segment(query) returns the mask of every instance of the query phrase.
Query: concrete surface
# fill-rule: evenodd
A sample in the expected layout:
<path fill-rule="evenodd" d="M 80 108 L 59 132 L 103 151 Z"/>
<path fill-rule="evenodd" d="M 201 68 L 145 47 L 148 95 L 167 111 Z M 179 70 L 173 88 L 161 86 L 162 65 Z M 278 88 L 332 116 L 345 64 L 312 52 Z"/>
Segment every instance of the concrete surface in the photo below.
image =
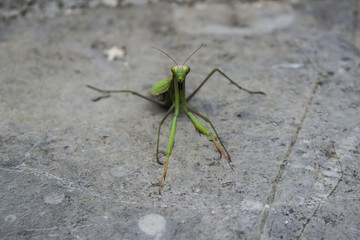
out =
<path fill-rule="evenodd" d="M 115 8 L 100 7 L 67 13 L 58 13 L 51 17 L 30 14 L 2 20 L 0 26 L 0 143 L 1 150 L 0 239 L 356 239 L 360 234 L 360 196 L 359 189 L 360 119 L 359 38 L 358 1 L 328 1 L 308 1 L 236 3 L 196 2 L 190 5 L 179 5 L 166 3 L 136 4 Z M 187 62 L 192 69 L 186 82 L 189 94 L 214 67 L 218 67 L 246 88 L 265 91 L 267 96 L 251 95 L 237 89 L 216 73 L 189 104 L 212 120 L 232 157 L 235 171 L 231 171 L 224 159 L 219 160 L 217 151 L 209 139 L 198 135 L 184 114 L 179 118 L 175 145 L 161 197 L 157 192 L 163 168 L 155 162 L 157 127 L 166 110 L 130 94 L 119 94 L 97 102 L 90 101 L 100 94 L 85 87 L 87 83 L 106 89 L 132 89 L 147 94 L 154 83 L 169 76 L 173 62 L 151 46 L 160 47 L 180 63 L 203 42 L 205 46 Z M 114 46 L 125 49 L 125 57 L 116 61 L 108 61 L 102 52 Z M 165 155 L 170 123 L 168 118 L 162 130 L 160 146 L 162 162 Z"/>

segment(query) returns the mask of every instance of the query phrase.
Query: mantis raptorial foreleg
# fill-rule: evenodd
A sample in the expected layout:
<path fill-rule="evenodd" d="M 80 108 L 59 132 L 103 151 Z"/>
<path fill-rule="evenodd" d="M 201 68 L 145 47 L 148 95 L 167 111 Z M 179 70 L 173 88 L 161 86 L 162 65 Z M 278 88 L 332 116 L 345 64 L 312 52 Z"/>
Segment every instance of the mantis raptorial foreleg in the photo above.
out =
<path fill-rule="evenodd" d="M 213 142 L 220 154 L 220 159 L 222 155 L 224 155 L 224 157 L 228 163 L 231 169 L 234 170 L 230 163 L 231 159 L 230 161 L 229 156 L 226 150 L 227 155 L 222 153 L 223 152 L 216 141 L 212 133 L 187 109 L 183 108 L 185 113 L 189 118 L 192 122 L 195 127 L 199 132 L 204 134 L 212 139 Z M 205 120 L 206 118 L 204 117 L 205 118 L 201 117 Z M 208 121 L 209 123 L 210 121 L 208 120 L 207 118 Z"/>
<path fill-rule="evenodd" d="M 201 118 L 208 123 L 209 123 L 215 134 L 221 145 L 226 153 L 226 154 L 228 158 L 228 162 L 230 166 L 233 169 L 231 165 L 230 165 L 231 159 L 231 158 L 221 139 L 218 134 L 216 130 L 215 129 L 215 128 L 210 120 L 198 112 L 193 110 L 188 107 L 189 111 L 197 115 Z"/>

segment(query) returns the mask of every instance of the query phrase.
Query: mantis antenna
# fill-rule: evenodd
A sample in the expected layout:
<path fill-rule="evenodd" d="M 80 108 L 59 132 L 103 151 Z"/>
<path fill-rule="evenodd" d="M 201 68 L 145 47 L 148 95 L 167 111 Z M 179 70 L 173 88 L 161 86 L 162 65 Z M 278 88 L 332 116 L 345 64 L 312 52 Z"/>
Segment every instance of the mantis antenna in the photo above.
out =
<path fill-rule="evenodd" d="M 164 54 L 168 57 L 177 65 L 179 64 L 168 54 L 164 51 L 156 47 L 151 47 L 158 50 Z M 185 64 L 200 48 L 204 45 L 202 43 L 190 56 L 186 59 L 182 65 L 186 65 Z"/>
<path fill-rule="evenodd" d="M 156 47 L 151 47 L 158 50 L 167 56 L 177 65 L 178 65 L 176 61 L 168 54 L 162 50 Z"/>
<path fill-rule="evenodd" d="M 185 64 L 198 50 L 204 45 L 202 43 L 200 46 L 200 47 L 197 48 L 185 61 L 182 65 L 186 65 Z"/>

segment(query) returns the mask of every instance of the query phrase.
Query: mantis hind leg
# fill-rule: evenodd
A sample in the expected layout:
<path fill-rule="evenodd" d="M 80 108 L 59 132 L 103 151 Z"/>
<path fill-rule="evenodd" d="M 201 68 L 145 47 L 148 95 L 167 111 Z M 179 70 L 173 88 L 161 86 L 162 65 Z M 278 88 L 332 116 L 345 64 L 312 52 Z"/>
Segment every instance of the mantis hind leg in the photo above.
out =
<path fill-rule="evenodd" d="M 85 86 L 91 89 L 99 92 L 105 94 L 105 95 L 92 99 L 94 102 L 106 98 L 110 97 L 110 94 L 113 93 L 129 93 L 133 95 L 135 95 L 151 102 L 158 104 L 162 106 L 164 106 L 164 103 L 156 100 L 154 99 L 149 98 L 135 91 L 129 90 L 106 90 L 100 89 L 90 85 L 87 85 Z"/>
<path fill-rule="evenodd" d="M 251 94 L 259 94 L 266 95 L 264 92 L 260 91 L 252 91 L 242 87 L 235 82 L 224 73 L 220 70 L 217 68 L 216 68 L 212 70 L 202 82 L 186 99 L 186 102 L 190 101 L 193 97 L 210 78 L 215 72 L 218 72 L 224 77 L 228 80 L 229 80 L 231 84 L 233 84 L 241 90 L 243 90 Z"/>

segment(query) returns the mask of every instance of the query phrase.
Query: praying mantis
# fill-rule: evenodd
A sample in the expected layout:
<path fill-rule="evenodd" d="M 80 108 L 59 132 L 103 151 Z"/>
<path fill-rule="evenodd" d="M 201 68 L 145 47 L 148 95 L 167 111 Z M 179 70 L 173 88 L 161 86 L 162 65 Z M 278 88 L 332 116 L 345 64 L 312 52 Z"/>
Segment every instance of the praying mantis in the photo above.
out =
<path fill-rule="evenodd" d="M 129 93 L 137 96 L 165 107 L 169 108 L 167 112 L 160 122 L 158 128 L 156 152 L 156 162 L 162 165 L 164 164 L 159 161 L 159 146 L 161 126 L 169 115 L 174 111 L 174 115 L 171 124 L 166 155 L 166 160 L 163 174 L 161 178 L 158 192 L 161 194 L 162 183 L 166 177 L 169 161 L 173 148 L 175 137 L 178 115 L 179 117 L 180 106 L 182 106 L 184 112 L 193 124 L 196 130 L 201 134 L 203 134 L 210 138 L 214 144 L 220 155 L 220 160 L 223 155 L 232 171 L 234 170 L 231 164 L 231 158 L 228 152 L 220 138 L 211 121 L 206 117 L 188 107 L 187 104 L 214 73 L 218 72 L 220 74 L 241 90 L 243 90 L 251 94 L 258 94 L 267 95 L 261 91 L 251 91 L 240 86 L 219 69 L 215 68 L 211 71 L 198 87 L 187 97 L 185 94 L 185 80 L 190 71 L 190 67 L 184 64 L 204 45 L 200 45 L 184 62 L 183 64 L 179 65 L 169 54 L 158 48 L 154 47 L 172 60 L 176 64 L 171 69 L 172 77 L 158 82 L 151 88 L 150 92 L 155 98 L 150 98 L 132 90 L 105 90 L 94 87 L 90 85 L 85 85 L 89 88 L 104 94 L 106 94 L 92 100 L 97 101 L 109 97 L 111 93 Z M 214 136 L 195 116 L 196 115 L 202 119 L 210 125 L 217 138 L 220 143 L 221 147 L 219 145 Z"/>

